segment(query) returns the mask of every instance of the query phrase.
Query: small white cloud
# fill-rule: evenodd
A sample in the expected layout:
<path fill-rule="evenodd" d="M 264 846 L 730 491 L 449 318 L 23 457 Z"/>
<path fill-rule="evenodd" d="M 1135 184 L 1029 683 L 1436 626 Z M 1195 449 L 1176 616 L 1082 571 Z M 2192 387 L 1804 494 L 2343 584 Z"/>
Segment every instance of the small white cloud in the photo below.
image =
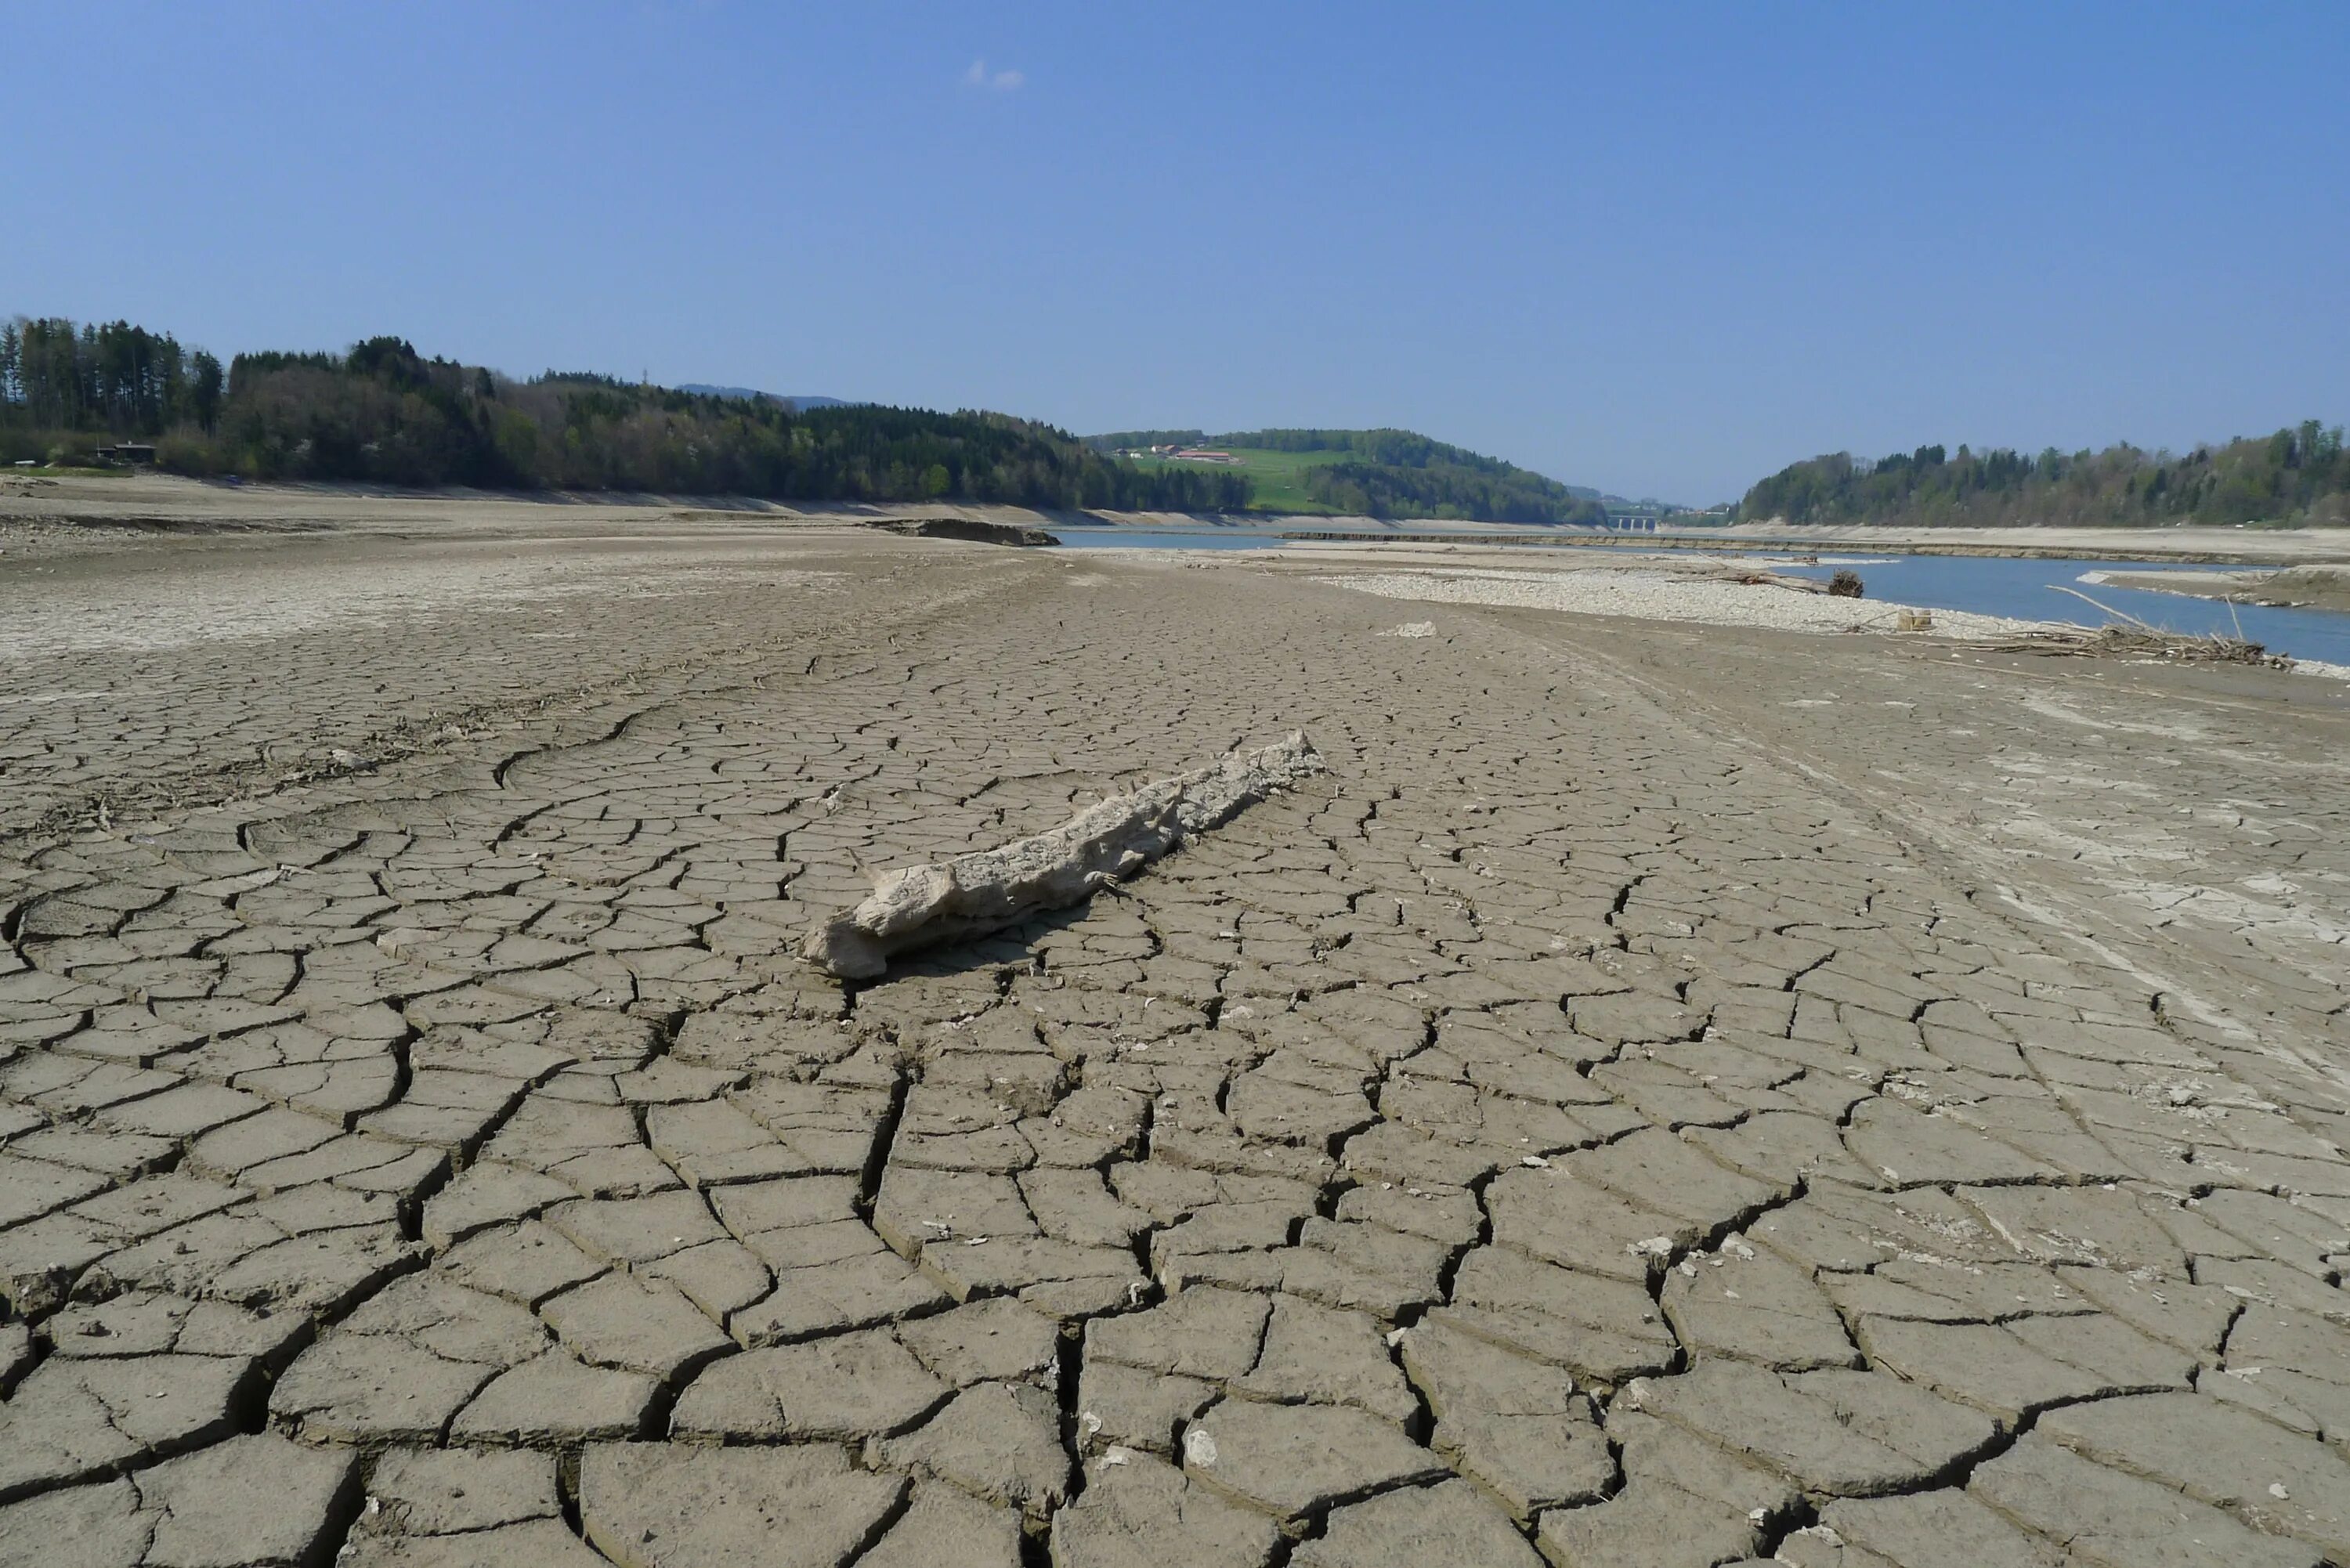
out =
<path fill-rule="evenodd" d="M 990 72 L 983 58 L 975 58 L 964 74 L 963 80 L 969 85 L 1001 92 L 1014 91 L 1024 85 L 1024 74 L 1015 68 Z"/>

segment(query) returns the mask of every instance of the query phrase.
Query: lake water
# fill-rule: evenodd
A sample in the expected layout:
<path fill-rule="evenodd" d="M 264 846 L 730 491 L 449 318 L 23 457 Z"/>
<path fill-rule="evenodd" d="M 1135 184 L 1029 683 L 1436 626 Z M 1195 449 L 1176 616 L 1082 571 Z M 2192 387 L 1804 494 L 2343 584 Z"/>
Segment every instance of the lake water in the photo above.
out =
<path fill-rule="evenodd" d="M 2085 573 L 2103 571 L 2153 574 L 2169 570 L 2259 569 L 2201 564 L 2187 566 L 2110 560 L 1909 556 L 1880 557 L 1854 556 L 1839 557 L 1863 578 L 1867 597 L 1929 607 L 2033 619 L 2071 621 L 2092 627 L 2109 623 L 2095 607 L 2055 589 L 2067 587 L 2158 628 L 2190 635 L 2238 633 L 2276 653 L 2350 665 L 2350 615 L 2322 610 L 2235 605 L 2217 600 L 2080 582 Z M 1792 575 L 1825 578 L 1839 569 L 1838 557 L 1825 556 L 1823 566 L 1777 568 Z"/>
<path fill-rule="evenodd" d="M 2222 601 L 2086 583 L 2078 579 L 2095 571 L 2152 573 L 2171 570 L 2259 569 L 2205 564 L 2185 566 L 2115 560 L 1871 555 L 1825 555 L 1819 566 L 1776 565 L 1774 570 L 1824 579 L 1846 564 L 1863 577 L 1868 597 L 1933 608 L 2095 626 L 2108 622 L 2096 608 L 2054 589 L 2071 588 L 2154 626 L 2186 634 L 2240 634 L 2276 652 L 2350 666 L 2350 613 L 2237 605 Z M 1281 547 L 1278 532 L 1237 527 L 1214 530 L 1054 529 L 1065 545 L 1075 548 L 1231 549 Z M 1785 552 L 1723 550 L 1706 554 L 1751 555 L 1783 563 Z"/>
<path fill-rule="evenodd" d="M 1123 528 L 1091 529 L 1055 527 L 1050 530 L 1065 546 L 1075 548 L 1152 548 L 1173 549 L 1263 548 L 1280 547 L 1284 542 L 1278 533 L 1243 528 L 1195 531 L 1159 531 Z"/>

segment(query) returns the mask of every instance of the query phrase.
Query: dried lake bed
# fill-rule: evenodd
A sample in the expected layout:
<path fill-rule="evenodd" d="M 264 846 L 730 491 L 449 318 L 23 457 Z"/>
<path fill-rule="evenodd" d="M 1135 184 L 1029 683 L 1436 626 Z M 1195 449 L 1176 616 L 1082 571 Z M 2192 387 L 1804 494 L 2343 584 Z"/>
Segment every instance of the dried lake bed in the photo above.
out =
<path fill-rule="evenodd" d="M 1945 635 L 1824 635 L 1572 604 L 1362 592 L 1378 576 L 1598 593 L 1598 577 L 1412 545 L 1186 553 L 1029 550 L 882 535 L 838 514 L 155 490 L 140 528 L 12 497 L 0 599 L 0 1561 L 361 1563 L 2304 1563 L 2350 1555 L 2350 1303 L 2336 1284 L 2350 1242 L 2350 687 L 2277 671 L 2031 659 Z M 799 958 L 802 934 L 865 898 L 874 873 L 1045 834 L 1097 800 L 1298 731 L 1327 763 L 1078 905 L 846 983 Z"/>

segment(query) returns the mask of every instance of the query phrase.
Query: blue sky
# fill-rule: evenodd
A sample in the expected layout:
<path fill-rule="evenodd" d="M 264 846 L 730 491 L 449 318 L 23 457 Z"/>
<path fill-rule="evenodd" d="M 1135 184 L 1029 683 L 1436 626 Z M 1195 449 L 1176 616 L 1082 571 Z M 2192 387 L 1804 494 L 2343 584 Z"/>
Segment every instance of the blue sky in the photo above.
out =
<path fill-rule="evenodd" d="M 337 347 L 377 331 L 518 374 L 556 367 L 1029 414 L 1085 431 L 1141 425 L 1399 424 L 1617 492 L 1719 501 L 1790 460 L 1842 448 L 1871 455 L 1922 443 L 2171 445 L 2350 414 L 2349 26 L 2340 5 L 1248 5 L 635 4 L 129 6 L 0 2 L 13 149 L 0 190 L 0 311 L 131 318 L 215 348 Z"/>

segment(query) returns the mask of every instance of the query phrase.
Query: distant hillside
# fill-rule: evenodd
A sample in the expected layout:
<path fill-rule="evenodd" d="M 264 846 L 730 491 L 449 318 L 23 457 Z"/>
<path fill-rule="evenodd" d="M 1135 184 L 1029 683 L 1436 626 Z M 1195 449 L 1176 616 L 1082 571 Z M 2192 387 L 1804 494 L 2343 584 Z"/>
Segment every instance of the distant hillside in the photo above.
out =
<path fill-rule="evenodd" d="M 674 389 L 697 395 L 776 403 L 791 409 L 804 410 L 849 406 L 848 400 L 830 397 L 780 395 L 747 388 L 696 383 L 681 383 Z"/>
<path fill-rule="evenodd" d="M 1568 485 L 1501 461 L 1403 430 L 1274 429 L 1210 435 L 1196 430 L 1129 431 L 1084 438 L 1088 445 L 1106 455 L 1166 446 L 1202 448 L 1230 454 L 1252 483 L 1256 509 L 1548 524 L 1599 523 L 1604 514 L 1599 491 Z"/>
<path fill-rule="evenodd" d="M 1197 446 L 1208 444 L 1211 440 L 1203 431 L 1194 430 L 1151 430 L 1108 432 L 1081 438 L 1086 444 L 1107 455 L 1124 450 L 1145 450 L 1156 446 Z"/>
<path fill-rule="evenodd" d="M 1101 456 L 1062 430 L 1010 416 L 841 404 L 795 410 L 783 400 L 715 396 L 556 371 L 523 381 L 440 358 L 426 359 L 400 337 L 375 337 L 343 352 L 244 352 L 229 363 L 137 326 L 0 319 L 0 461 L 112 462 L 120 444 L 151 448 L 138 457 L 169 472 L 400 485 L 733 494 L 786 500 L 915 501 L 946 498 L 1045 507 L 1189 510 L 1236 510 L 1249 499 L 1243 475 L 1183 465 L 1154 470 Z"/>
<path fill-rule="evenodd" d="M 2051 447 L 2035 457 L 2002 448 L 1977 453 L 1961 444 L 1954 457 L 1937 444 L 1869 462 L 1841 452 L 1793 464 L 1752 486 L 1737 509 L 1738 520 L 1814 524 L 1986 526 L 2229 524 L 2350 525 L 2350 458 L 2342 429 L 2311 421 L 2264 438 L 2241 438 L 2179 455 L 2148 452 L 2126 444 L 2065 454 Z"/>

